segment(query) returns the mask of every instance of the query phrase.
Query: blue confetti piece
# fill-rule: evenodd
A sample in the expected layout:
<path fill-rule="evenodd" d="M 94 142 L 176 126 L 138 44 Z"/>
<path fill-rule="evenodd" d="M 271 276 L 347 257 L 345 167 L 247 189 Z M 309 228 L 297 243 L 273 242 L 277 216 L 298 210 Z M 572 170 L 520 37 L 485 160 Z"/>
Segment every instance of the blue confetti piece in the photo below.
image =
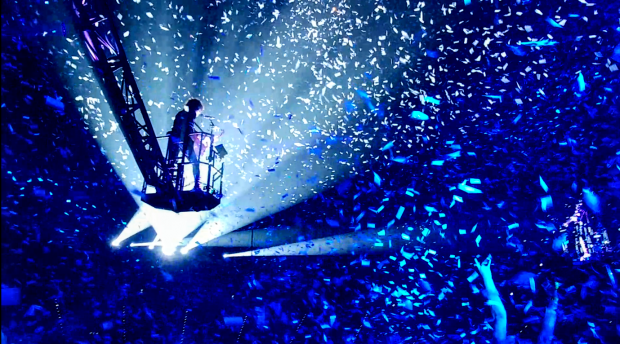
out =
<path fill-rule="evenodd" d="M 435 98 L 426 96 L 425 98 L 425 102 L 426 101 L 430 103 L 435 105 L 439 105 L 441 103 L 440 100 L 439 100 Z"/>
<path fill-rule="evenodd" d="M 473 185 L 477 185 L 481 184 L 481 180 L 479 179 L 474 178 L 470 178 L 470 183 Z"/>
<path fill-rule="evenodd" d="M 552 26 L 558 28 L 563 28 L 563 27 L 552 19 L 551 18 L 547 18 L 546 20 L 548 24 L 549 23 Z"/>
<path fill-rule="evenodd" d="M 404 233 L 401 234 L 403 240 L 408 240 L 406 241 L 410 240 L 410 236 Z"/>
<path fill-rule="evenodd" d="M 463 191 L 470 194 L 481 194 L 482 192 L 481 190 L 474 188 L 463 183 L 458 185 L 458 188 Z"/>
<path fill-rule="evenodd" d="M 368 328 L 372 328 L 371 324 L 367 321 L 368 320 L 363 319 L 363 325 Z"/>
<path fill-rule="evenodd" d="M 457 158 L 461 156 L 461 152 L 459 151 L 458 151 L 451 153 L 447 154 L 447 156 L 449 159 L 453 159 Z"/>
<path fill-rule="evenodd" d="M 64 103 L 61 102 L 62 97 L 58 98 L 59 99 L 48 97 L 50 96 L 45 96 L 45 101 L 47 106 L 48 105 L 60 111 L 64 111 L 65 105 L 64 107 Z"/>
<path fill-rule="evenodd" d="M 424 209 L 430 213 L 437 212 L 439 211 L 435 208 L 434 207 L 425 205 L 424 208 Z"/>
<path fill-rule="evenodd" d="M 374 176 L 374 182 L 377 186 L 381 186 L 381 181 L 382 181 L 380 177 L 377 173 L 373 172 Z"/>
<path fill-rule="evenodd" d="M 542 178 L 543 177 L 539 176 L 539 181 L 542 188 L 545 192 L 548 192 L 548 187 L 545 182 Z"/>
<path fill-rule="evenodd" d="M 218 76 L 209 76 L 209 79 L 214 80 L 220 80 L 220 77 Z"/>
<path fill-rule="evenodd" d="M 580 71 L 577 79 L 580 93 L 581 92 L 584 92 L 586 88 L 586 84 L 585 83 L 584 78 L 581 72 Z"/>
<path fill-rule="evenodd" d="M 471 4 L 471 0 L 464 0 L 464 2 L 465 6 L 469 6 Z"/>
<path fill-rule="evenodd" d="M 326 222 L 332 227 L 340 227 L 340 225 L 338 221 L 330 219 L 326 219 Z"/>
<path fill-rule="evenodd" d="M 404 251 L 404 247 L 402 247 L 400 253 L 402 254 L 404 258 L 408 260 L 411 259 L 414 255 L 414 253 L 411 253 Z"/>
<path fill-rule="evenodd" d="M 393 147 L 394 143 L 394 141 L 392 141 L 388 142 L 382 149 L 381 147 L 381 151 L 389 150 L 389 149 Z"/>
<path fill-rule="evenodd" d="M 528 53 L 521 48 L 517 46 L 508 45 L 508 46 L 512 51 L 515 55 L 522 56 L 524 56 Z"/>
<path fill-rule="evenodd" d="M 552 197 L 549 195 L 546 196 L 541 198 L 541 207 L 544 212 L 545 212 L 553 206 L 553 204 Z"/>
<path fill-rule="evenodd" d="M 442 166 L 444 164 L 444 160 L 435 160 L 437 161 L 432 161 L 431 164 L 433 166 Z"/>
<path fill-rule="evenodd" d="M 481 240 L 481 236 L 479 234 L 476 239 L 476 244 L 478 248 L 479 246 L 479 244 Z"/>
<path fill-rule="evenodd" d="M 429 116 L 419 111 L 413 111 L 410 116 L 413 119 L 417 120 L 424 121 L 429 119 Z"/>
<path fill-rule="evenodd" d="M 522 42 L 518 42 L 519 45 L 528 46 L 552 46 L 558 44 L 558 42 L 556 41 L 545 39 L 543 40 L 538 41 Z"/>
<path fill-rule="evenodd" d="M 406 163 L 408 162 L 408 158 L 406 157 L 402 157 L 398 156 L 391 159 L 391 160 L 398 163 Z"/>
<path fill-rule="evenodd" d="M 498 100 L 501 102 L 502 100 L 502 96 L 496 95 L 482 95 L 485 97 Z"/>
<path fill-rule="evenodd" d="M 405 208 L 402 206 L 400 206 L 396 216 L 396 218 L 400 220 L 404 212 Z"/>
<path fill-rule="evenodd" d="M 509 230 L 517 228 L 519 228 L 519 224 L 517 223 L 515 223 L 508 226 L 508 228 Z"/>
<path fill-rule="evenodd" d="M 426 50 L 426 55 L 432 58 L 437 58 L 439 57 L 439 53 L 435 51 L 430 50 Z"/>
<path fill-rule="evenodd" d="M 377 233 L 379 237 L 380 236 L 384 236 L 386 235 L 386 231 L 384 230 L 382 230 Z"/>

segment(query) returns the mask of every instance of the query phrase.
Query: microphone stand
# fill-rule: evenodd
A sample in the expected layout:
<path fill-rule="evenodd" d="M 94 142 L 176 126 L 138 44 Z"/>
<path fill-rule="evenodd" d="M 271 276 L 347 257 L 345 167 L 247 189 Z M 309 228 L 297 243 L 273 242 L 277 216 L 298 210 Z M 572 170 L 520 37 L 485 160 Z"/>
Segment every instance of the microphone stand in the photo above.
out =
<path fill-rule="evenodd" d="M 209 146 L 209 150 L 213 149 L 213 147 L 215 139 L 213 131 L 213 129 L 215 125 L 213 121 L 214 117 L 210 116 L 201 115 L 200 117 L 203 117 L 204 119 L 208 119 L 210 123 L 210 132 L 208 133 L 202 130 L 202 128 L 198 126 L 200 133 L 211 137 Z M 202 155 L 202 146 L 201 144 L 201 149 L 199 153 Z M 202 141 L 203 136 L 201 135 L 201 143 Z M 209 153 L 209 158 L 211 155 L 209 151 Z"/>

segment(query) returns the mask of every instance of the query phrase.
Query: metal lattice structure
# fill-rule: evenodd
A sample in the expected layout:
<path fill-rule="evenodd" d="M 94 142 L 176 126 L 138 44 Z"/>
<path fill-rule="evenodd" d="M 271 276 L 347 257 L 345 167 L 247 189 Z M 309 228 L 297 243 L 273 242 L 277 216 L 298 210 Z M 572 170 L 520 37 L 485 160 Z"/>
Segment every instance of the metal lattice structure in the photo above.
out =
<path fill-rule="evenodd" d="M 171 190 L 171 180 L 166 177 L 164 156 L 162 154 L 146 108 L 141 96 L 114 24 L 113 18 L 104 1 L 88 0 L 76 0 L 71 3 L 77 19 L 76 28 L 91 60 L 94 74 L 99 80 L 105 96 L 128 144 L 146 183 L 162 190 Z"/>
<path fill-rule="evenodd" d="M 155 207 L 177 211 L 200 210 L 210 210 L 219 205 L 222 197 L 223 162 L 218 169 L 214 163 L 221 158 L 213 147 L 213 135 L 210 133 L 211 143 L 209 152 L 205 162 L 200 162 L 208 167 L 208 176 L 206 182 L 197 193 L 185 193 L 182 171 L 187 163 L 175 157 L 167 161 L 163 154 L 135 79 L 114 23 L 114 17 L 105 0 L 71 0 L 72 10 L 75 16 L 75 26 L 81 41 L 90 59 L 93 69 L 93 73 L 97 79 L 142 174 L 144 178 L 144 183 L 142 200 Z M 219 188 L 214 187 L 219 181 Z M 156 192 L 146 192 L 152 189 Z"/>

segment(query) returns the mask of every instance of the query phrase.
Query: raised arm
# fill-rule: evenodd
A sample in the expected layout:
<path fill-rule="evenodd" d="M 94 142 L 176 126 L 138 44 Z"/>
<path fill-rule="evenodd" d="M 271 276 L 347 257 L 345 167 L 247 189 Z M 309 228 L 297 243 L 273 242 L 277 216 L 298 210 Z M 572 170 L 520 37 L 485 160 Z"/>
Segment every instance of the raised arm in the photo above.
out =
<path fill-rule="evenodd" d="M 487 295 L 487 305 L 491 306 L 495 319 L 494 336 L 498 343 L 502 343 L 506 341 L 507 331 L 507 314 L 499 293 L 494 283 L 490 267 L 492 258 L 490 254 L 482 263 L 479 263 L 477 259 L 475 260 L 475 264 L 479 271 L 484 283 Z"/>
<path fill-rule="evenodd" d="M 552 299 L 546 309 L 545 314 L 542 325 L 542 329 L 538 341 L 539 344 L 543 344 L 552 343 L 553 335 L 557 317 L 556 311 L 558 306 L 558 298 L 557 289 L 554 289 L 554 294 Z"/>

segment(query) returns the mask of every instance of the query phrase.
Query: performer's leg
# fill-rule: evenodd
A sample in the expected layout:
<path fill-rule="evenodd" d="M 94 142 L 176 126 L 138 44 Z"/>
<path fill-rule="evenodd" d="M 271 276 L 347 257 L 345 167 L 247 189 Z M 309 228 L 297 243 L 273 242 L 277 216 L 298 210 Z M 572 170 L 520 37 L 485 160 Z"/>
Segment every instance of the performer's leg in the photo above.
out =
<path fill-rule="evenodd" d="M 170 166 L 175 166 L 176 161 L 177 159 L 181 148 L 179 143 L 172 139 L 169 139 L 168 146 L 169 146 L 168 151 L 169 155 L 168 156 L 167 164 Z"/>
<path fill-rule="evenodd" d="M 199 188 L 200 172 L 200 167 L 199 160 L 195 152 L 193 145 L 190 145 L 190 146 L 186 148 L 185 153 L 189 160 L 192 164 L 195 183 L 195 188 Z"/>

